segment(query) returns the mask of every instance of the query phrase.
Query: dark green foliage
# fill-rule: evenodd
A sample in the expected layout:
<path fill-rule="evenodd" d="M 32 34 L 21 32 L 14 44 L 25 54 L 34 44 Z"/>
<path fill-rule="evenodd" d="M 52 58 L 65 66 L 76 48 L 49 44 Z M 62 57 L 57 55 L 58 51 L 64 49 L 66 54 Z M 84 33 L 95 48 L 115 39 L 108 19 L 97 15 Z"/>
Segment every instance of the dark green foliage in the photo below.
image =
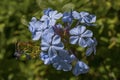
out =
<path fill-rule="evenodd" d="M 120 80 L 120 0 L 68 0 L 1 0 L 0 3 L 0 80 Z M 39 59 L 25 60 L 16 60 L 14 56 L 15 47 L 15 43 L 18 41 L 26 41 L 26 42 L 31 40 L 31 34 L 28 29 L 28 23 L 33 16 L 37 17 L 39 19 L 42 14 L 44 9 L 49 7 L 55 9 L 59 11 L 68 11 L 72 10 L 81 11 L 87 11 L 97 16 L 97 23 L 96 21 L 97 26 L 95 27 L 90 27 L 93 31 L 96 38 L 98 42 L 97 51 L 96 55 L 92 55 L 88 57 L 85 57 L 85 51 L 79 47 L 79 49 L 77 46 L 73 47 L 78 53 L 79 56 L 80 54 L 80 59 L 84 60 L 90 67 L 90 71 L 86 74 L 78 75 L 80 76 L 76 77 L 70 72 L 56 71 L 53 67 L 49 66 L 45 66 Z"/>

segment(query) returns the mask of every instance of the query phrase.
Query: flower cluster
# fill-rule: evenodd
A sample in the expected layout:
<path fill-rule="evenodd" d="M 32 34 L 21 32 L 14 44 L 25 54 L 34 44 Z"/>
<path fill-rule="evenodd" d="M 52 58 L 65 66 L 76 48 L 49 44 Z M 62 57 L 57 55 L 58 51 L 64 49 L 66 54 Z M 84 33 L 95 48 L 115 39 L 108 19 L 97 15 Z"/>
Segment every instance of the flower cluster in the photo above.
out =
<path fill-rule="evenodd" d="M 40 40 L 41 44 L 40 43 L 41 50 L 40 57 L 43 62 L 47 65 L 51 64 L 55 68 L 58 70 L 68 71 L 72 70 L 73 74 L 77 76 L 80 74 L 87 73 L 89 70 L 89 68 L 87 64 L 80 60 L 78 58 L 72 50 L 66 46 L 64 45 L 67 43 L 73 45 L 77 45 L 84 48 L 87 48 L 86 52 L 86 56 L 89 56 L 92 52 L 96 53 L 96 48 L 97 42 L 95 38 L 93 38 L 93 33 L 92 31 L 87 29 L 86 26 L 92 26 L 96 25 L 94 23 L 96 20 L 96 16 L 94 15 L 92 15 L 87 12 L 80 12 L 80 13 L 76 11 L 65 12 L 62 14 L 63 13 L 58 13 L 58 11 L 47 8 L 49 9 L 44 10 L 44 15 L 38 21 L 34 16 L 29 23 L 29 29 L 32 34 L 32 39 L 35 40 Z M 59 23 L 62 22 L 61 24 Z"/>

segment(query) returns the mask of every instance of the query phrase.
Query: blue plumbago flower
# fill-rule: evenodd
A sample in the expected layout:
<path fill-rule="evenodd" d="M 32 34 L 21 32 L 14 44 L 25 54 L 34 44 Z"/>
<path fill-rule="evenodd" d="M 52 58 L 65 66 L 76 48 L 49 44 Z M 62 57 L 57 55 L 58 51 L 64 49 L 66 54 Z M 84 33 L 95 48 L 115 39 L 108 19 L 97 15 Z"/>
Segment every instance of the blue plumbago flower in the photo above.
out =
<path fill-rule="evenodd" d="M 74 10 L 72 14 L 74 18 L 74 19 L 78 19 L 81 23 L 94 23 L 96 20 L 96 16 L 95 15 L 91 15 L 87 12 L 81 12 L 79 13 L 75 11 Z"/>
<path fill-rule="evenodd" d="M 91 43 L 92 44 L 88 45 L 88 49 L 86 51 L 86 56 L 89 56 L 93 51 L 95 55 L 96 51 L 96 48 L 97 42 L 95 38 L 92 40 L 91 39 Z"/>
<path fill-rule="evenodd" d="M 59 50 L 62 50 L 64 47 L 63 42 L 62 44 L 61 39 L 59 35 L 54 35 L 54 31 L 53 33 L 54 30 L 52 28 L 48 30 L 43 34 L 41 42 L 41 50 L 44 51 L 48 51 L 49 57 L 53 57 L 57 52 L 55 51 Z"/>
<path fill-rule="evenodd" d="M 64 50 L 59 50 L 57 54 L 57 55 L 52 58 L 53 67 L 57 69 L 57 70 L 70 71 L 72 69 L 72 65 L 70 63 L 74 61 L 75 60 L 75 56 L 72 54 L 71 56 L 68 51 Z"/>
<path fill-rule="evenodd" d="M 72 23 L 73 18 L 72 13 L 73 12 L 67 12 L 63 13 L 62 21 L 65 22 Z"/>
<path fill-rule="evenodd" d="M 41 52 L 40 55 L 41 60 L 45 62 L 43 63 L 47 65 L 50 64 L 51 64 L 51 60 L 46 52 Z"/>
<path fill-rule="evenodd" d="M 77 62 L 72 72 L 73 72 L 74 75 L 78 76 L 80 74 L 87 73 L 89 71 L 89 67 L 83 62 L 81 61 L 77 61 Z"/>
<path fill-rule="evenodd" d="M 86 46 L 90 43 L 88 43 L 91 39 L 91 38 L 93 35 L 92 31 L 88 30 L 87 31 L 85 26 L 78 26 L 74 28 L 69 31 L 70 36 L 71 34 L 70 39 L 70 43 L 73 44 L 77 44 L 78 42 L 79 46 L 86 47 L 88 47 Z"/>
<path fill-rule="evenodd" d="M 49 10 L 47 13 L 47 15 L 43 15 L 41 19 L 41 21 L 47 21 L 49 26 L 54 26 L 56 22 L 56 20 L 61 18 L 63 15 L 62 13 L 57 13 L 57 11 L 53 11 Z M 45 12 L 45 14 L 46 14 L 46 13 Z"/>
<path fill-rule="evenodd" d="M 36 21 L 38 20 L 34 17 L 30 20 L 32 21 L 29 23 L 29 29 L 32 34 L 32 39 L 35 40 L 39 40 L 40 39 L 43 32 L 47 27 L 47 23 L 44 22 L 44 23 L 40 21 Z"/>
<path fill-rule="evenodd" d="M 54 63 L 53 62 L 53 67 L 57 69 L 57 70 L 70 71 L 72 69 L 72 65 L 69 63 L 64 61 L 60 56 L 56 55 L 57 56 L 54 56 L 52 60 Z"/>

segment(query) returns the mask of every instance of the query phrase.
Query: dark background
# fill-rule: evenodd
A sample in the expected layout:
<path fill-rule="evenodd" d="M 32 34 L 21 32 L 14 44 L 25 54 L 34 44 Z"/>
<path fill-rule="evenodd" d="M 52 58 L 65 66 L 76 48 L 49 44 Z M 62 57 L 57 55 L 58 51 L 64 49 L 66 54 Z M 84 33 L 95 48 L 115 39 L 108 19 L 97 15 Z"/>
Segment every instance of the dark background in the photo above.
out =
<path fill-rule="evenodd" d="M 120 80 L 120 0 L 1 0 L 0 3 L 0 80 Z M 49 66 L 44 65 L 42 61 L 38 59 L 26 60 L 16 60 L 14 56 L 13 55 L 15 51 L 15 44 L 17 40 L 22 41 L 27 41 L 31 40 L 31 34 L 28 29 L 28 24 L 32 17 L 36 16 L 39 20 L 43 13 L 43 10 L 48 7 L 62 12 L 71 10 L 72 9 L 80 12 L 81 11 L 88 11 L 88 12 L 96 15 L 97 17 L 96 27 L 90 27 L 93 32 L 98 42 L 96 55 L 90 55 L 89 57 L 85 57 L 84 61 L 90 66 L 90 70 L 87 74 L 83 74 L 76 77 L 71 73 L 73 72 L 68 72 L 58 71 L 54 69 L 51 65 Z M 77 49 L 79 53 L 80 51 L 83 56 L 85 52 L 85 50 L 78 47 L 76 47 L 76 51 Z"/>

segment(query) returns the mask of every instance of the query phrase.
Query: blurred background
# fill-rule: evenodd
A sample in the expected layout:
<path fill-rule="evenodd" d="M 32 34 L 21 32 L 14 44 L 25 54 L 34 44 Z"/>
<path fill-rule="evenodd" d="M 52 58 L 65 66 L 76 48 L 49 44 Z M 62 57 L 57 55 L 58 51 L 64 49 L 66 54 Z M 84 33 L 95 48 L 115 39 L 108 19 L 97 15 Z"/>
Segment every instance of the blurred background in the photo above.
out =
<path fill-rule="evenodd" d="M 1 0 L 0 3 L 0 80 L 120 80 L 120 0 Z M 23 41 L 27 42 L 31 40 L 31 34 L 28 29 L 28 24 L 32 17 L 36 16 L 39 20 L 43 13 L 43 10 L 47 8 L 51 8 L 62 12 L 71 10 L 72 9 L 78 11 L 78 12 L 83 11 L 88 11 L 88 12 L 96 15 L 97 17 L 96 27 L 90 27 L 93 32 L 98 42 L 96 55 L 90 55 L 89 57 L 85 57 L 84 61 L 89 65 L 90 69 L 90 70 L 87 74 L 83 74 L 78 76 L 77 77 L 72 74 L 72 72 L 68 72 L 58 71 L 54 69 L 51 65 L 49 66 L 44 65 L 42 61 L 39 58 L 39 56 L 36 58 L 29 60 L 24 57 L 22 59 L 18 60 L 13 56 L 15 51 L 15 43 L 18 41 Z M 85 54 L 85 50 L 77 47 L 76 48 L 77 51 L 84 55 Z"/>

